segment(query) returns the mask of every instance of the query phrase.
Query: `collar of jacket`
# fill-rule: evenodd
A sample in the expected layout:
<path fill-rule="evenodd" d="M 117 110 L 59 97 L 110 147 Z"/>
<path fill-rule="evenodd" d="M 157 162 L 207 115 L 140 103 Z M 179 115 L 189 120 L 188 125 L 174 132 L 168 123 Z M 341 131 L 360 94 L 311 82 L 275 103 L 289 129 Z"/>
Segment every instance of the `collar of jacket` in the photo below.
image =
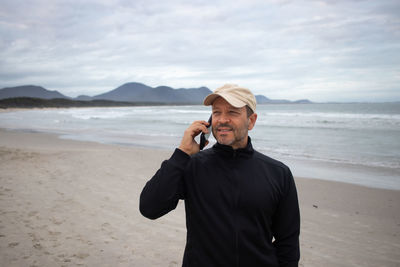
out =
<path fill-rule="evenodd" d="M 215 152 L 225 157 L 233 158 L 242 157 L 249 157 L 253 154 L 254 150 L 251 142 L 251 138 L 249 136 L 248 139 L 247 146 L 244 148 L 234 149 L 230 146 L 221 144 L 217 142 L 213 147 L 212 147 Z"/>

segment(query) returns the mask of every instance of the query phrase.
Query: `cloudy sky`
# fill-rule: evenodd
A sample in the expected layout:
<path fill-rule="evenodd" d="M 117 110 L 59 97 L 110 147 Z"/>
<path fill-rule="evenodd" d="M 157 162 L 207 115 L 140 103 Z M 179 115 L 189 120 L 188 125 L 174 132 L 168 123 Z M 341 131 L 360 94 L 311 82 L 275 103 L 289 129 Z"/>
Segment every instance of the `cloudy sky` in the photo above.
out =
<path fill-rule="evenodd" d="M 2 0 L 0 8 L 0 88 L 29 84 L 39 85 L 73 97 L 81 94 L 94 95 L 111 90 L 127 82 L 140 82 L 152 86 L 166 85 L 174 88 L 206 86 L 213 89 L 226 83 L 236 83 L 273 99 L 288 99 L 293 100 L 305 98 L 316 101 L 400 101 L 400 0 L 308 0 L 244 0 L 240 1 L 218 0 L 169 1 L 135 0 L 25 0 Z"/>

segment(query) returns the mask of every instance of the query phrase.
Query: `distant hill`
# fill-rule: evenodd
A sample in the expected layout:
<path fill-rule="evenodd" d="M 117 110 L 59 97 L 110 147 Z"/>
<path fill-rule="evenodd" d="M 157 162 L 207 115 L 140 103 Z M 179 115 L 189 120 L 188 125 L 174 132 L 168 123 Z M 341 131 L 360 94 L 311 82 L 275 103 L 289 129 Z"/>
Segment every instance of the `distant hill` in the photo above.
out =
<path fill-rule="evenodd" d="M 186 88 L 174 89 L 167 86 L 160 86 L 155 88 L 139 83 L 127 83 L 115 89 L 105 93 L 93 96 L 81 95 L 74 99 L 80 101 L 103 100 L 138 103 L 159 104 L 201 104 L 203 100 L 211 91 L 211 90 L 205 87 L 184 89 Z M 26 97 L 46 99 L 62 98 L 69 99 L 73 99 L 55 91 L 51 91 L 39 86 L 28 85 L 24 86 L 12 87 L 0 89 L 0 99 Z"/>
<path fill-rule="evenodd" d="M 256 97 L 257 104 L 288 104 L 292 103 L 299 104 L 309 104 L 314 103 L 309 100 L 305 99 L 293 101 L 281 99 L 270 99 L 262 95 L 258 95 L 254 96 Z"/>
<path fill-rule="evenodd" d="M 65 98 L 44 99 L 40 98 L 22 97 L 18 97 L 15 98 L 0 99 L 0 108 L 6 109 L 7 108 L 57 108 L 80 107 L 117 107 L 128 106 L 149 105 L 149 103 L 139 103 L 125 102 L 105 100 L 97 100 L 85 101 L 73 100 Z"/>
<path fill-rule="evenodd" d="M 274 99 L 270 99 L 262 95 L 257 95 L 255 96 L 258 104 L 281 104 L 290 103 L 292 102 L 288 100 Z"/>
<path fill-rule="evenodd" d="M 181 104 L 201 104 L 203 100 L 207 95 L 211 93 L 211 90 L 205 87 L 184 89 L 185 88 L 176 89 L 166 86 L 160 86 L 155 88 L 139 83 L 127 83 L 109 92 L 98 95 L 92 97 L 92 99 L 103 99 L 117 101 L 140 102 L 170 103 Z"/>
<path fill-rule="evenodd" d="M 61 98 L 69 98 L 64 95 L 60 93 L 57 91 L 51 91 L 39 86 L 29 85 L 25 85 L 23 86 L 11 87 L 0 89 L 0 99 L 3 99 L 17 97 L 30 97 L 46 99 Z"/>
<path fill-rule="evenodd" d="M 302 99 L 300 100 L 292 101 L 292 103 L 301 104 L 312 104 L 313 102 L 307 99 Z"/>
<path fill-rule="evenodd" d="M 79 96 L 75 98 L 75 100 L 84 101 L 89 101 L 93 98 L 92 97 L 85 95 L 79 95 Z"/>
<path fill-rule="evenodd" d="M 0 99 L 17 98 L 26 97 L 44 99 L 69 99 L 79 101 L 85 101 L 102 100 L 122 102 L 138 103 L 143 104 L 143 103 L 152 104 L 202 104 L 203 99 L 212 92 L 208 87 L 191 88 L 182 88 L 176 89 L 166 86 L 159 86 L 154 88 L 141 83 L 131 82 L 122 85 L 108 92 L 93 96 L 81 95 L 74 99 L 66 96 L 56 91 L 51 91 L 39 86 L 29 85 L 14 87 L 0 89 Z M 270 99 L 262 95 L 256 95 L 257 104 L 271 104 L 294 103 L 313 103 L 307 99 L 295 101 Z M 76 102 L 77 106 L 81 106 L 80 102 Z"/>
<path fill-rule="evenodd" d="M 135 99 L 142 94 L 144 94 L 147 90 L 151 90 L 152 88 L 146 85 L 139 83 L 127 83 L 123 85 L 122 85 L 111 91 L 91 97 L 91 99 L 105 99 L 112 100 L 116 101 L 122 99 L 130 99 L 134 100 Z"/>

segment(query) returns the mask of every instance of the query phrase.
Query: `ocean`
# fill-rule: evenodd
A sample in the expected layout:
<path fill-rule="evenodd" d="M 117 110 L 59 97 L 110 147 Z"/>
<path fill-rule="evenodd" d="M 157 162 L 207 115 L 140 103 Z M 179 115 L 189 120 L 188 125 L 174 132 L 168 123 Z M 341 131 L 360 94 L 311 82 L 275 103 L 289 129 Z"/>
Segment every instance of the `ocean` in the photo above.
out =
<path fill-rule="evenodd" d="M 400 190 L 400 103 L 354 103 L 350 104 L 289 104 L 257 105 L 258 117 L 255 128 L 249 133 L 255 149 L 288 165 L 291 169 L 294 176 L 339 181 L 373 187 Z M 210 107 L 198 106 L 156 106 L 105 108 L 34 109 L 5 112 L 0 112 L 0 128 L 25 131 L 56 133 L 62 138 L 130 146 L 148 147 L 157 149 L 172 150 L 179 145 L 181 136 L 189 124 L 195 120 L 209 120 Z M 211 137 L 211 143 L 216 141 Z"/>

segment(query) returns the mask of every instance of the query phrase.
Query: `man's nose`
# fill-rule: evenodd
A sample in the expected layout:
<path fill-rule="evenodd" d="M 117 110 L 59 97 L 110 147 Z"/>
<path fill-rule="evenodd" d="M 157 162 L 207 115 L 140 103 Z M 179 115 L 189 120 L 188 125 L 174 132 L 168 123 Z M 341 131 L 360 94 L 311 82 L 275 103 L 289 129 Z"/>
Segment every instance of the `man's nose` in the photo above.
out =
<path fill-rule="evenodd" d="M 221 114 L 218 119 L 218 122 L 221 123 L 228 123 L 230 120 L 229 116 L 228 116 L 225 114 Z"/>

